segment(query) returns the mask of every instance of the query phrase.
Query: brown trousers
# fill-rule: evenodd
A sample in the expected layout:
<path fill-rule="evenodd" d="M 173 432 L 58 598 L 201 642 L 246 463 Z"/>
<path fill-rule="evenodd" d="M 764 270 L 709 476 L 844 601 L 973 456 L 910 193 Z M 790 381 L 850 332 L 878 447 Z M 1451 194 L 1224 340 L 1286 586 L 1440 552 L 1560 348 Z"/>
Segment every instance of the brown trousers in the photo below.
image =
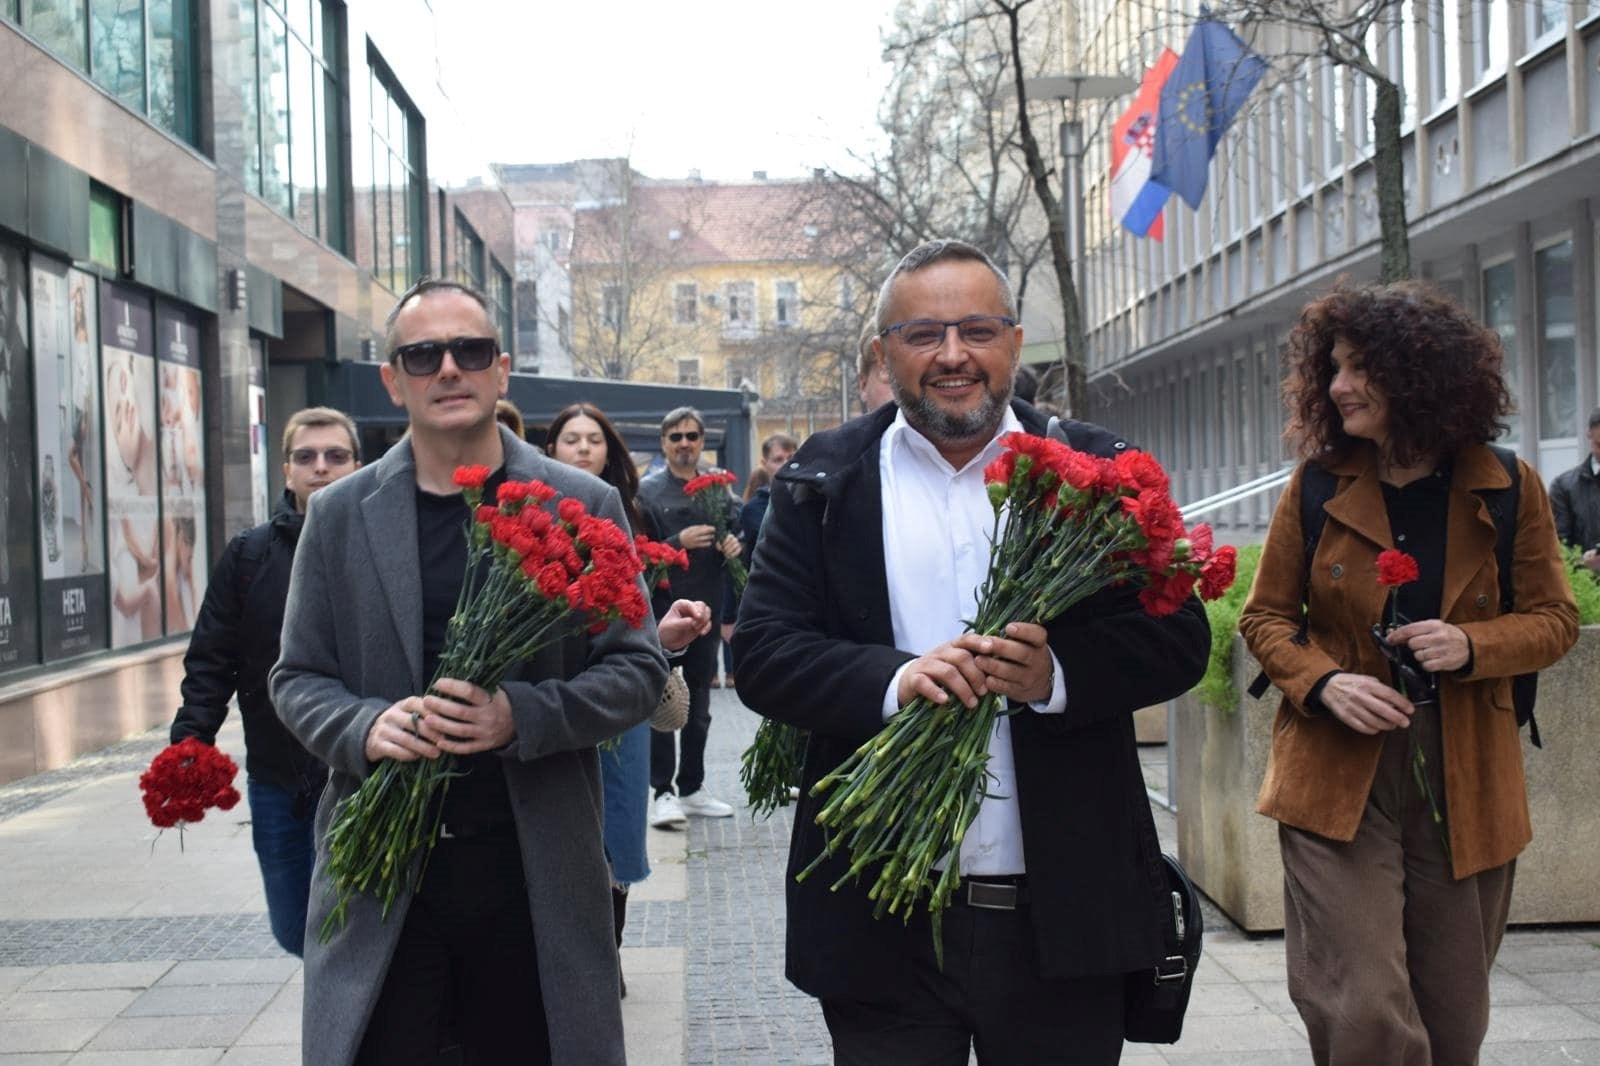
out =
<path fill-rule="evenodd" d="M 1505 929 L 1514 878 L 1514 862 L 1458 880 L 1452 877 L 1441 830 L 1412 772 L 1413 738 L 1427 756 L 1427 776 L 1442 813 L 1444 806 L 1437 706 L 1419 707 L 1411 727 L 1389 733 L 1364 815 L 1353 842 L 1341 843 L 1280 824 L 1280 842 L 1285 870 L 1286 943 L 1289 993 L 1305 1023 L 1316 1066 L 1474 1066 L 1489 1022 L 1489 975 Z"/>

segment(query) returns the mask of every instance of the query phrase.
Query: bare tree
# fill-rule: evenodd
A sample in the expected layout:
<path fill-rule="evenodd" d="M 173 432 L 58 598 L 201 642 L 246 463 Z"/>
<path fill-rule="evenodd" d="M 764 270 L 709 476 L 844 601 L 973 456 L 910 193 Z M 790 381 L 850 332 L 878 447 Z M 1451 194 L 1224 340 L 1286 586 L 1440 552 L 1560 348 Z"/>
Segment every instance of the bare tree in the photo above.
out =
<path fill-rule="evenodd" d="M 626 381 L 652 370 L 659 375 L 679 344 L 673 325 L 675 311 L 666 279 L 681 271 L 685 257 L 680 236 L 698 229 L 704 211 L 698 199 L 684 183 L 673 183 L 671 195 L 663 195 L 621 159 L 609 188 L 597 200 L 577 205 L 571 257 L 572 299 L 572 357 L 578 373 Z"/>

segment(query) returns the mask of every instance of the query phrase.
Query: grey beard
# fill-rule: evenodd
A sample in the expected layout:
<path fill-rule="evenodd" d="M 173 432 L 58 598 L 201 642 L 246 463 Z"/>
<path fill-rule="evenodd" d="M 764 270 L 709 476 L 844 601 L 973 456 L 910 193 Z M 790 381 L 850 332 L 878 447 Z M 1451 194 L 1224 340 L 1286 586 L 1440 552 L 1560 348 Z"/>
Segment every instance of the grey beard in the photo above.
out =
<path fill-rule="evenodd" d="M 984 379 L 984 400 L 979 406 L 963 415 L 953 415 L 933 402 L 930 388 L 919 397 L 911 397 L 899 381 L 891 375 L 890 382 L 895 401 L 905 415 L 907 423 L 935 443 L 960 443 L 989 438 L 999 426 L 1010 401 L 1010 389 L 1002 396 L 990 388 L 988 378 Z"/>

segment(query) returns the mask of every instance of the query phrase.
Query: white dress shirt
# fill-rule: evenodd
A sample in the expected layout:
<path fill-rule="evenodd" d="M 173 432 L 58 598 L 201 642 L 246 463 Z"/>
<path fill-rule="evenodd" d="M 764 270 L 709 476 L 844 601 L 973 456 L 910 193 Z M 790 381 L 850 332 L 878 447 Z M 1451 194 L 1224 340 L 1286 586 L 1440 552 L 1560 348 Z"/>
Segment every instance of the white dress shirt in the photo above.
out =
<path fill-rule="evenodd" d="M 898 414 L 880 442 L 884 555 L 895 647 L 919 656 L 960 635 L 977 611 L 977 594 L 989 567 L 995 516 L 982 479 L 984 467 L 1003 452 L 996 438 L 1022 427 L 1009 407 L 995 436 L 983 450 L 960 470 L 953 468 L 930 441 Z M 1026 872 L 1008 717 L 999 717 L 990 738 L 987 793 L 961 845 L 960 865 L 963 875 L 1008 875 Z M 1063 713 L 1066 699 L 1061 665 L 1052 652 L 1053 689 L 1048 701 L 1030 705 L 1041 713 Z M 898 710 L 897 690 L 904 667 L 891 678 L 882 706 L 885 720 Z"/>

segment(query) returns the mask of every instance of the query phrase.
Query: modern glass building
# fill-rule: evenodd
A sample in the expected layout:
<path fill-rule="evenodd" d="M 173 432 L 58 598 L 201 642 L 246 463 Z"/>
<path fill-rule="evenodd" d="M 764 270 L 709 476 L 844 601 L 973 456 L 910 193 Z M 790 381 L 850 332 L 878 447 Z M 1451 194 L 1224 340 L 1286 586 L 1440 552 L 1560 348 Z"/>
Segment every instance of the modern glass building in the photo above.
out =
<path fill-rule="evenodd" d="M 146 693 L 164 691 L 176 707 L 180 662 L 212 561 L 230 534 L 265 519 L 281 485 L 279 439 L 284 418 L 309 402 L 359 406 L 371 400 L 385 317 L 398 293 L 425 273 L 464 279 L 490 293 L 509 351 L 516 345 L 511 202 L 494 186 L 453 187 L 430 169 L 430 152 L 457 171 L 488 174 L 440 91 L 432 8 L 421 0 L 0 0 L 0 697 L 0 781 L 26 775 L 148 727 Z M 362 422 L 369 457 L 401 429 L 374 416 Z"/>
<path fill-rule="evenodd" d="M 1239 27 L 1275 65 L 1218 147 L 1200 210 L 1170 200 L 1162 242 L 1134 237 L 1113 223 L 1106 207 L 1109 150 L 1102 132 L 1089 141 L 1086 255 L 1080 283 L 1090 332 L 1092 417 L 1152 448 L 1172 472 L 1179 498 L 1190 502 L 1280 469 L 1290 458 L 1281 441 L 1280 346 L 1302 305 L 1344 276 L 1363 281 L 1378 275 L 1378 217 L 1371 157 L 1370 86 L 1323 60 L 1285 61 L 1292 43 L 1273 27 Z M 1507 440 L 1549 480 L 1584 454 L 1584 420 L 1600 398 L 1595 254 L 1600 204 L 1600 4 L 1592 0 L 1396 0 L 1367 42 L 1384 70 L 1403 89 L 1405 177 L 1413 273 L 1441 284 L 1502 335 L 1519 408 Z M 1162 45 L 1181 53 L 1194 8 L 1093 0 L 1079 5 L 1087 70 L 1149 65 Z M 1210 516 L 1229 538 L 1245 543 L 1263 536 L 1277 494 L 1266 492 Z"/>

